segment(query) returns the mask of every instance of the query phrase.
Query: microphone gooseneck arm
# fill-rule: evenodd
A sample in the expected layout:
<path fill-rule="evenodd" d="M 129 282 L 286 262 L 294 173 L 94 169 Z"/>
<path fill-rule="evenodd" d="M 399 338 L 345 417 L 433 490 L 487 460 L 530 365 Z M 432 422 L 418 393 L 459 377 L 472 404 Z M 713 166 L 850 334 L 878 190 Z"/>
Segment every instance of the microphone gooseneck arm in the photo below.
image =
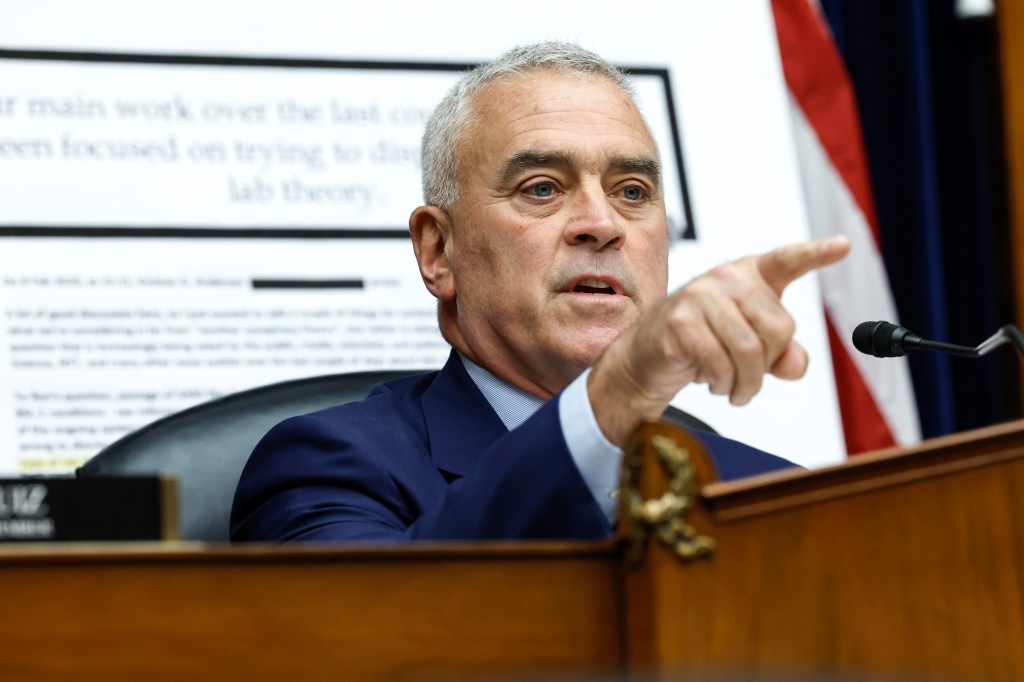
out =
<path fill-rule="evenodd" d="M 1007 343 L 1011 344 L 1024 356 L 1024 335 L 1017 326 L 1010 324 L 1002 327 L 992 336 L 988 339 L 984 341 L 975 349 L 977 353 L 976 357 L 984 356 L 994 349 Z"/>

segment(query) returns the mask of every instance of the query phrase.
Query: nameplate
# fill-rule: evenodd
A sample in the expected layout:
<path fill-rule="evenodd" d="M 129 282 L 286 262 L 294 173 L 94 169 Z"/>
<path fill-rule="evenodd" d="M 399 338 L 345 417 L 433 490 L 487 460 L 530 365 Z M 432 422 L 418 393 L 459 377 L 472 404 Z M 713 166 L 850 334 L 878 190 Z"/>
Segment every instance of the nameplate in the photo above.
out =
<path fill-rule="evenodd" d="M 179 528 L 176 480 L 170 477 L 150 476 L 68 478 L 52 477 L 0 478 L 0 542 L 56 541 L 60 542 L 166 540 L 179 539 Z"/>

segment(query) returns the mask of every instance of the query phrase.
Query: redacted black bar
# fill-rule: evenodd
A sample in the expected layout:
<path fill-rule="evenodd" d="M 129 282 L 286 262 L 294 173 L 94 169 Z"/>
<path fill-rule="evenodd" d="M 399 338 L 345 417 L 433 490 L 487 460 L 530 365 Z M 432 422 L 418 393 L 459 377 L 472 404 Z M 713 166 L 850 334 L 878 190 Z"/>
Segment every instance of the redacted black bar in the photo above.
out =
<path fill-rule="evenodd" d="M 365 281 L 361 279 L 283 279 L 255 278 L 250 281 L 253 289 L 288 290 L 331 289 L 365 289 Z"/>

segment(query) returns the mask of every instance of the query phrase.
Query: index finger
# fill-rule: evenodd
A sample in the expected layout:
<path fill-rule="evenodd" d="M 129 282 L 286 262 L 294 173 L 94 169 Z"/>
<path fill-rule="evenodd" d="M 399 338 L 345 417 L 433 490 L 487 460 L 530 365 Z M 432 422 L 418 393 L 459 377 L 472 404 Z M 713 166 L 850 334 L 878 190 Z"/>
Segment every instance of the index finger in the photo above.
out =
<path fill-rule="evenodd" d="M 757 257 L 756 262 L 759 272 L 768 285 L 780 296 L 785 288 L 793 281 L 811 271 L 834 263 L 842 259 L 850 250 L 850 239 L 842 234 L 822 239 L 784 246 Z"/>

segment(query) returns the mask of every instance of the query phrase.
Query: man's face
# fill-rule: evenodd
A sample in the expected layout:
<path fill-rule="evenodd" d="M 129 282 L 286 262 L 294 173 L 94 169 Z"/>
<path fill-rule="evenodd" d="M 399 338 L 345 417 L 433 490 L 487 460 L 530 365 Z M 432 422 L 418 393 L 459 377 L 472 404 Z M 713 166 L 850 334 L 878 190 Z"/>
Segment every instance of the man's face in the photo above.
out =
<path fill-rule="evenodd" d="M 613 83 L 603 78 L 576 78 L 543 70 L 492 84 L 473 99 L 479 119 L 462 148 L 460 198 L 450 210 L 451 228 L 446 251 L 454 283 L 454 306 L 461 349 L 468 357 L 520 388 L 545 397 L 559 391 L 597 358 L 603 349 L 667 292 L 667 230 L 656 146 L 633 102 Z"/>

